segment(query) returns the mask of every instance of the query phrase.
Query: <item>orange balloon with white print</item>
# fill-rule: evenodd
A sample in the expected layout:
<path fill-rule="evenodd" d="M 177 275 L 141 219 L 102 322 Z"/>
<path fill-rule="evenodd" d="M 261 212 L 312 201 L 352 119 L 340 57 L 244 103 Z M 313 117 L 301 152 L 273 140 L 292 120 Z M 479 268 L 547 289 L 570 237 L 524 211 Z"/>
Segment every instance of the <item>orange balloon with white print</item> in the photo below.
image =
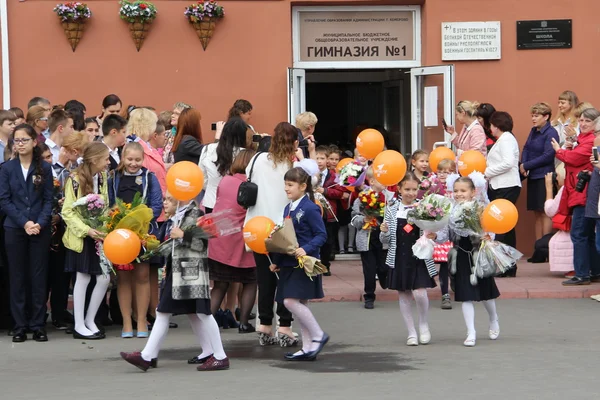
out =
<path fill-rule="evenodd" d="M 374 178 L 380 183 L 386 186 L 390 186 L 398 184 L 405 176 L 407 168 L 406 160 L 400 153 L 392 150 L 387 150 L 380 153 L 374 160 L 372 165 Z"/>
<path fill-rule="evenodd" d="M 344 166 L 354 161 L 352 158 L 345 158 L 341 160 L 340 160 L 337 165 L 336 168 L 336 172 L 339 174 Z"/>
<path fill-rule="evenodd" d="M 243 237 L 246 244 L 250 249 L 256 253 L 263 254 L 268 254 L 265 243 L 265 240 L 269 237 L 275 226 L 275 223 L 267 217 L 261 216 L 256 216 L 247 221 L 243 229 Z"/>
<path fill-rule="evenodd" d="M 141 249 L 141 242 L 137 234 L 127 229 L 116 229 L 108 234 L 105 238 L 103 244 L 104 252 L 106 256 L 113 264 L 122 265 L 132 263 L 138 256 Z"/>
<path fill-rule="evenodd" d="M 373 159 L 380 153 L 384 150 L 385 144 L 384 138 L 382 134 L 378 131 L 374 129 L 364 129 L 358 136 L 356 140 L 356 147 L 360 155 L 368 159 Z"/>
<path fill-rule="evenodd" d="M 170 194 L 176 199 L 180 201 L 185 201 L 193 199 L 199 195 L 203 188 L 204 178 L 202 171 L 198 165 L 189 161 L 181 161 L 171 166 L 167 173 L 166 178 L 167 188 Z"/>
<path fill-rule="evenodd" d="M 497 199 L 488 204 L 484 210 L 481 219 L 481 223 L 482 227 L 485 232 L 491 232 L 497 234 L 504 234 L 516 227 L 518 220 L 518 211 L 515 205 L 507 199 Z"/>
<path fill-rule="evenodd" d="M 458 160 L 458 170 L 461 176 L 467 176 L 473 172 L 478 171 L 476 172 L 484 173 L 486 168 L 486 158 L 480 151 L 476 150 L 468 150 L 461 154 Z"/>
<path fill-rule="evenodd" d="M 438 166 L 439 162 L 445 159 L 449 159 L 454 161 L 456 158 L 455 154 L 450 148 L 442 146 L 443 147 L 438 147 L 433 150 L 429 156 L 429 166 L 433 172 L 438 172 Z"/>

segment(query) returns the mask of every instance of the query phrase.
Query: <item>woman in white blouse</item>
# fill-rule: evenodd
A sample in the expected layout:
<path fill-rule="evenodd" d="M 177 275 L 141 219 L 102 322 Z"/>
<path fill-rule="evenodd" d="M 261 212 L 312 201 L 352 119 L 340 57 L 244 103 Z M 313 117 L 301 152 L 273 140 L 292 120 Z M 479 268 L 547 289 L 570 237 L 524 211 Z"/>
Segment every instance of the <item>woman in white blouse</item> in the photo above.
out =
<path fill-rule="evenodd" d="M 490 128 L 493 135 L 498 139 L 488 154 L 485 175 L 489 183 L 488 190 L 488 194 L 490 201 L 498 199 L 506 199 L 516 205 L 518 199 L 521 191 L 521 181 L 519 171 L 519 162 L 520 156 L 518 144 L 514 136 L 511 132 L 513 128 L 513 122 L 512 117 L 507 113 L 502 111 L 493 113 L 490 119 Z M 504 234 L 495 235 L 497 240 L 513 247 L 516 247 L 516 231 L 514 229 Z M 507 276 L 516 276 L 516 267 L 507 272 Z"/>
<path fill-rule="evenodd" d="M 211 212 L 215 205 L 216 199 L 217 188 L 223 176 L 228 174 L 234 159 L 240 151 L 246 144 L 246 135 L 247 125 L 240 117 L 233 117 L 227 122 L 223 128 L 219 142 L 210 144 L 204 147 L 200 157 L 199 164 L 204 174 L 205 179 L 204 184 L 205 194 L 202 203 L 207 213 Z"/>

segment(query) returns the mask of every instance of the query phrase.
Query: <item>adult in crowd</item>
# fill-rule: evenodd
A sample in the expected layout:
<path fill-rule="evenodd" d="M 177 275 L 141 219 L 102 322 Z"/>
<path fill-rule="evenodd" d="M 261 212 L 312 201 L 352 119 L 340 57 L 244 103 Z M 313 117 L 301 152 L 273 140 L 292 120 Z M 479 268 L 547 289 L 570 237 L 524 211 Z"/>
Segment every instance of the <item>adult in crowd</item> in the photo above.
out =
<path fill-rule="evenodd" d="M 255 131 L 250 122 L 252 115 L 253 105 L 247 100 L 239 99 L 235 101 L 228 114 L 228 120 L 232 118 L 237 117 L 241 118 L 247 125 L 251 130 Z"/>
<path fill-rule="evenodd" d="M 599 205 L 600 197 L 600 163 L 597 157 L 594 155 L 600 153 L 600 117 L 595 120 L 595 137 L 593 145 L 596 149 L 596 153 L 591 156 L 590 160 L 593 166 L 593 170 L 590 171 L 591 173 L 586 204 L 586 210 L 585 217 L 595 221 L 596 233 L 596 248 L 600 260 L 600 203 Z"/>
<path fill-rule="evenodd" d="M 299 143 L 296 155 L 298 159 L 309 158 L 316 159 L 316 143 L 314 136 L 315 128 L 318 120 L 315 114 L 311 112 L 304 112 L 296 116 L 295 125 L 298 130 L 297 139 Z"/>
<path fill-rule="evenodd" d="M 182 161 L 190 161 L 198 165 L 203 146 L 202 142 L 201 119 L 201 115 L 199 110 L 192 108 L 186 108 L 181 114 L 178 119 L 177 128 L 177 133 L 172 147 L 173 157 L 175 163 Z"/>
<path fill-rule="evenodd" d="M 579 103 L 578 96 L 572 91 L 567 90 L 560 94 L 558 100 L 558 112 L 555 120 L 552 121 L 552 125 L 556 130 L 559 136 L 559 143 L 563 145 L 566 140 L 573 142 L 576 141 L 576 137 L 579 133 L 578 121 L 574 114 L 576 107 Z"/>
<path fill-rule="evenodd" d="M 29 125 L 23 124 L 16 127 L 14 133 L 14 141 L 17 154 L 16 158 L 5 163 L 0 170 L 0 206 L 7 216 L 4 222 L 5 234 L 5 244 L 7 251 L 9 269 L 11 314 L 15 321 L 13 342 L 23 342 L 27 340 L 26 329 L 32 330 L 34 340 L 45 343 L 48 339 L 45 329 L 48 265 L 48 250 L 50 246 L 51 231 L 50 226 L 53 201 L 53 182 L 52 167 L 42 160 L 41 150 L 37 145 L 37 132 Z"/>
<path fill-rule="evenodd" d="M 171 124 L 172 128 L 167 134 L 167 138 L 163 153 L 163 158 L 167 171 L 174 162 L 174 152 L 173 147 L 176 135 L 179 118 L 182 112 L 186 109 L 192 108 L 189 104 L 182 102 L 178 102 L 174 104 L 172 113 L 171 114 Z"/>
<path fill-rule="evenodd" d="M 476 111 L 477 119 L 482 127 L 486 136 L 486 148 L 489 153 L 491 147 L 495 144 L 496 140 L 494 136 L 491 132 L 490 125 L 489 121 L 492 114 L 496 111 L 495 107 L 491 104 L 487 103 L 482 103 L 477 107 Z"/>
<path fill-rule="evenodd" d="M 38 135 L 37 142 L 44 143 L 46 139 L 45 132 L 48 132 L 48 122 L 49 116 L 51 111 L 41 106 L 33 106 L 27 110 L 26 123 L 31 126 L 32 126 Z"/>
<path fill-rule="evenodd" d="M 521 191 L 521 181 L 519 173 L 519 146 L 512 132 L 513 126 L 513 121 L 511 116 L 507 112 L 497 111 L 490 118 L 490 128 L 492 133 L 497 139 L 487 158 L 487 163 L 485 175 L 489 182 L 488 192 L 488 196 L 491 201 L 498 199 L 506 199 L 516 205 L 518 199 Z M 505 234 L 497 235 L 495 239 L 512 247 L 516 247 L 516 231 L 515 228 Z M 512 277 L 516 276 L 517 266 L 506 272 L 504 276 L 508 276 Z"/>
<path fill-rule="evenodd" d="M 245 222 L 257 216 L 265 216 L 276 222 L 281 222 L 284 208 L 289 203 L 285 190 L 284 177 L 287 171 L 293 167 L 293 161 L 298 145 L 298 129 L 287 122 L 281 122 L 275 128 L 269 151 L 255 155 L 246 169 L 246 175 L 257 185 L 258 189 L 256 204 L 248 208 Z M 259 336 L 259 343 L 263 345 L 274 344 L 277 340 L 272 331 L 273 319 L 273 308 L 277 283 L 277 276 L 269 270 L 270 260 L 266 255 L 253 253 L 257 268 L 259 325 L 257 329 Z M 278 338 L 284 344 L 292 344 L 296 342 L 291 329 L 292 313 L 281 303 L 277 303 L 277 314 L 279 318 Z"/>
<path fill-rule="evenodd" d="M 477 109 L 480 103 L 463 100 L 458 103 L 455 110 L 456 121 L 463 124 L 463 128 L 459 134 L 453 126 L 447 126 L 447 131 L 451 135 L 451 141 L 455 146 L 457 150 L 457 156 L 460 156 L 464 151 L 475 150 L 482 152 L 485 156 L 487 154 L 486 139 L 485 131 L 477 119 Z"/>
<path fill-rule="evenodd" d="M 577 147 L 562 149 L 560 145 L 556 140 L 552 140 L 552 145 L 556 153 L 556 158 L 564 162 L 566 171 L 565 188 L 561 200 L 559 212 L 566 215 L 572 214 L 571 233 L 571 238 L 574 250 L 573 257 L 575 276 L 563 282 L 563 286 L 589 285 L 591 281 L 600 281 L 600 258 L 595 245 L 595 224 L 596 220 L 586 217 L 586 208 L 588 189 L 589 171 L 593 170 L 590 158 L 595 137 L 596 120 L 600 117 L 600 112 L 593 108 L 584 110 L 579 120 L 580 133 L 577 140 Z"/>
<path fill-rule="evenodd" d="M 86 109 L 85 105 L 77 100 L 69 100 L 66 104 L 65 102 L 64 110 L 70 114 L 73 120 L 74 124 L 74 128 L 76 131 L 80 131 L 84 130 L 86 125 L 85 120 Z"/>
<path fill-rule="evenodd" d="M 114 94 L 110 94 L 105 97 L 102 102 L 101 114 L 96 117 L 99 127 L 102 128 L 102 124 L 104 120 L 107 116 L 115 114 L 118 115 L 121 113 L 122 105 L 122 101 L 118 96 Z"/>
<path fill-rule="evenodd" d="M 16 125 L 15 122 L 18 118 L 12 112 L 4 110 L 0 110 L 0 163 L 5 162 L 4 156 L 4 152 L 5 148 L 9 145 L 9 141 L 11 141 L 13 132 Z"/>
<path fill-rule="evenodd" d="M 44 108 L 48 112 L 52 111 L 52 107 L 51 103 L 48 99 L 41 97 L 34 97 L 29 100 L 27 107 L 27 109 L 29 109 L 34 106 L 40 106 Z"/>
<path fill-rule="evenodd" d="M 535 219 L 535 239 L 538 240 L 552 231 L 552 223 L 551 219 L 547 217 L 544 211 L 545 197 L 545 176 L 549 173 L 554 172 L 555 166 L 555 152 L 552 146 L 552 139 L 558 142 L 559 138 L 558 134 L 550 123 L 552 112 L 550 105 L 542 102 L 534 104 L 530 109 L 533 126 L 523 148 L 521 161 L 520 172 L 522 176 L 527 176 L 527 211 L 534 211 Z"/>

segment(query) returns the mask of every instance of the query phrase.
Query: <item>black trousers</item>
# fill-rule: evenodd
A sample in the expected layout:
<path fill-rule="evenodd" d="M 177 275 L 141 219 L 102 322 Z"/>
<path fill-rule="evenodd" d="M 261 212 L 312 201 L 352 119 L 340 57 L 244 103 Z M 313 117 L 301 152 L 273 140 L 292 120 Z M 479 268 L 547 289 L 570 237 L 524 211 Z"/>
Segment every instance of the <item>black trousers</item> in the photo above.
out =
<path fill-rule="evenodd" d="M 337 222 L 328 222 L 324 220 L 326 228 L 327 234 L 327 240 L 325 244 L 321 247 L 320 251 L 321 263 L 326 266 L 330 269 L 331 263 L 331 255 L 333 250 L 334 242 L 337 238 Z"/>
<path fill-rule="evenodd" d="M 375 292 L 376 288 L 376 274 L 384 283 L 387 279 L 387 267 L 385 263 L 386 252 L 380 243 L 372 241 L 369 251 L 360 253 L 362 264 L 364 280 L 364 301 L 374 301 L 376 298 Z"/>
<path fill-rule="evenodd" d="M 442 295 L 446 295 L 449 294 L 448 286 L 449 280 L 449 267 L 447 262 L 442 262 L 441 264 L 440 262 L 439 277 L 439 281 Z"/>
<path fill-rule="evenodd" d="M 9 267 L 11 312 L 15 323 L 14 329 L 18 331 L 28 328 L 34 330 L 43 328 L 45 324 L 46 312 L 48 265 L 48 251 L 51 233 L 49 228 L 45 228 L 37 235 L 28 235 L 23 228 L 5 228 L 5 246 L 11 250 L 7 252 Z M 26 311 L 29 306 L 29 312 Z"/>
<path fill-rule="evenodd" d="M 515 186 L 512 187 L 496 189 L 488 188 L 488 194 L 489 200 L 492 201 L 498 199 L 505 199 L 511 202 L 516 205 L 518 199 L 521 191 L 521 187 Z M 495 240 L 508 245 L 516 248 L 516 229 L 513 228 L 512 230 L 504 234 L 496 234 Z"/>
<path fill-rule="evenodd" d="M 269 258 L 265 255 L 254 253 L 257 270 L 258 296 L 258 308 L 260 324 L 270 326 L 272 325 L 274 316 L 273 309 L 274 301 L 278 280 L 276 275 L 269 269 L 270 263 Z M 291 312 L 281 303 L 277 303 L 277 308 L 276 312 L 279 317 L 279 325 L 282 327 L 290 327 L 293 320 Z"/>
<path fill-rule="evenodd" d="M 52 315 L 52 320 L 58 322 L 65 322 L 68 303 L 69 287 L 72 276 L 72 273 L 65 272 L 65 247 L 61 244 L 49 250 L 48 263 L 48 286 L 47 293 L 49 294 L 51 311 Z"/>

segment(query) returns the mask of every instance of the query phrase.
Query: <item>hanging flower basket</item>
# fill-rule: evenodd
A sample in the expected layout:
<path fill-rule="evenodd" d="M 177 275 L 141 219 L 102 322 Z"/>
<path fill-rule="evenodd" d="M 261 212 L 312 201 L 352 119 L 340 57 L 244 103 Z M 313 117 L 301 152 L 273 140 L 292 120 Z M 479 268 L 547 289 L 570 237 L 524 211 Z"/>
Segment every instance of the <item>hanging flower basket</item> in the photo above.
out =
<path fill-rule="evenodd" d="M 82 38 L 85 24 L 92 15 L 91 11 L 87 5 L 88 4 L 77 2 L 69 2 L 65 3 L 57 4 L 53 11 L 57 14 L 60 19 L 62 27 L 71 46 L 73 53 Z"/>
<path fill-rule="evenodd" d="M 211 0 L 209 1 L 199 1 L 186 7 L 184 14 L 195 30 L 201 42 L 203 49 L 206 50 L 209 42 L 213 35 L 218 20 L 224 17 L 224 9 L 222 6 L 218 5 L 216 1 Z"/>
<path fill-rule="evenodd" d="M 151 24 L 157 16 L 157 10 L 153 3 L 142 1 L 135 1 L 131 2 L 126 0 L 120 2 L 121 6 L 120 11 L 120 18 L 128 22 L 131 35 L 137 50 L 139 52 L 147 35 Z"/>

